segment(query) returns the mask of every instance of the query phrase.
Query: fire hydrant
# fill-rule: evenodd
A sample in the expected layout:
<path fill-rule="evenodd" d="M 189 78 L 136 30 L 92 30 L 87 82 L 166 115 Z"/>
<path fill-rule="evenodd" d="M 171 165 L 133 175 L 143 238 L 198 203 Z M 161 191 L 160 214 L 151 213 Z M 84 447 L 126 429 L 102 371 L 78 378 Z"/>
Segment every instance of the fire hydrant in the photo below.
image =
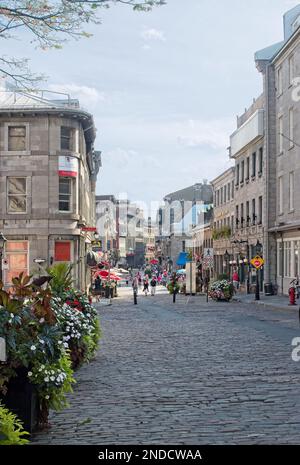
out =
<path fill-rule="evenodd" d="M 296 291 L 295 287 L 291 286 L 289 289 L 289 305 L 296 305 Z"/>

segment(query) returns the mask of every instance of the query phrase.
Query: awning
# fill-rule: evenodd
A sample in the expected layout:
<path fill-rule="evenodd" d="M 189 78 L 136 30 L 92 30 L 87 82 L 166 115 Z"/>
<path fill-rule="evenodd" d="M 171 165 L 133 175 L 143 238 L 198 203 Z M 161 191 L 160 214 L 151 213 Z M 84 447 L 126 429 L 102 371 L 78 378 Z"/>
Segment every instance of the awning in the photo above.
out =
<path fill-rule="evenodd" d="M 188 258 L 188 253 L 186 252 L 181 252 L 178 257 L 176 264 L 179 266 L 185 266 L 188 261 L 189 261 Z"/>

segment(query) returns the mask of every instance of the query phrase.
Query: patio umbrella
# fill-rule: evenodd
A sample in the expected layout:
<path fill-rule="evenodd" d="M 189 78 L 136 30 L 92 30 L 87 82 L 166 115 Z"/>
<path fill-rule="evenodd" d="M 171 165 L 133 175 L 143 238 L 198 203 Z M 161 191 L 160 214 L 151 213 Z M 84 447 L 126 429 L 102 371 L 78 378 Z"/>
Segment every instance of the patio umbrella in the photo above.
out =
<path fill-rule="evenodd" d="M 176 273 L 179 274 L 186 274 L 186 270 L 184 269 L 179 269 L 181 270 L 177 270 Z"/>
<path fill-rule="evenodd" d="M 160 262 L 156 259 L 152 259 L 150 262 L 150 264 L 155 265 L 156 265 Z"/>

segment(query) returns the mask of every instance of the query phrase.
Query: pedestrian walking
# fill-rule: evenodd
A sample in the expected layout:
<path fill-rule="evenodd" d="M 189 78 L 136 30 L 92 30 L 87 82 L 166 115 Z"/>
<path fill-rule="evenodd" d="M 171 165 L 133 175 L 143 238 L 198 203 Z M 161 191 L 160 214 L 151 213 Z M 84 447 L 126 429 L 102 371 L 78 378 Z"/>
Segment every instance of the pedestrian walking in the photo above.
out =
<path fill-rule="evenodd" d="M 150 284 L 151 286 L 151 296 L 155 296 L 156 290 L 156 285 L 157 283 L 155 277 L 152 277 Z"/>
<path fill-rule="evenodd" d="M 139 283 L 138 278 L 136 275 L 133 279 L 132 286 L 134 293 L 138 294 L 138 289 Z"/>
<path fill-rule="evenodd" d="M 233 273 L 232 280 L 235 292 L 239 289 L 239 277 L 237 272 L 236 269 Z"/>
<path fill-rule="evenodd" d="M 148 279 L 144 279 L 144 286 L 143 291 L 145 294 L 145 296 L 147 296 L 149 292 L 149 283 Z"/>

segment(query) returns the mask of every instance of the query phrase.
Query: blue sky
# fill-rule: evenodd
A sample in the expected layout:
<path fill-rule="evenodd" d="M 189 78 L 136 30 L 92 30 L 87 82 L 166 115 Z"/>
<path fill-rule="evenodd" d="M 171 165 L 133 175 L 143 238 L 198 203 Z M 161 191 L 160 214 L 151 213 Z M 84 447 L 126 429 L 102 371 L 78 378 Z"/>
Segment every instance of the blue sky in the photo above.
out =
<path fill-rule="evenodd" d="M 169 0 L 167 5 L 148 13 L 133 12 L 128 7 L 120 5 L 101 11 L 102 25 L 84 28 L 94 34 L 92 38 L 69 42 L 61 51 L 49 51 L 33 50 L 29 41 L 9 41 L 6 53 L 30 57 L 33 71 L 43 72 L 49 76 L 46 87 L 67 92 L 80 99 L 82 105 L 93 113 L 98 131 L 96 148 L 102 151 L 103 164 L 97 184 L 97 194 L 127 192 L 131 200 L 160 201 L 165 194 L 206 179 L 211 180 L 231 165 L 227 155 L 230 134 L 235 129 L 236 117 L 261 93 L 262 79 L 255 67 L 253 56 L 255 51 L 283 39 L 282 14 L 298 3 L 293 1 L 273 0 L 225 0 Z"/>

